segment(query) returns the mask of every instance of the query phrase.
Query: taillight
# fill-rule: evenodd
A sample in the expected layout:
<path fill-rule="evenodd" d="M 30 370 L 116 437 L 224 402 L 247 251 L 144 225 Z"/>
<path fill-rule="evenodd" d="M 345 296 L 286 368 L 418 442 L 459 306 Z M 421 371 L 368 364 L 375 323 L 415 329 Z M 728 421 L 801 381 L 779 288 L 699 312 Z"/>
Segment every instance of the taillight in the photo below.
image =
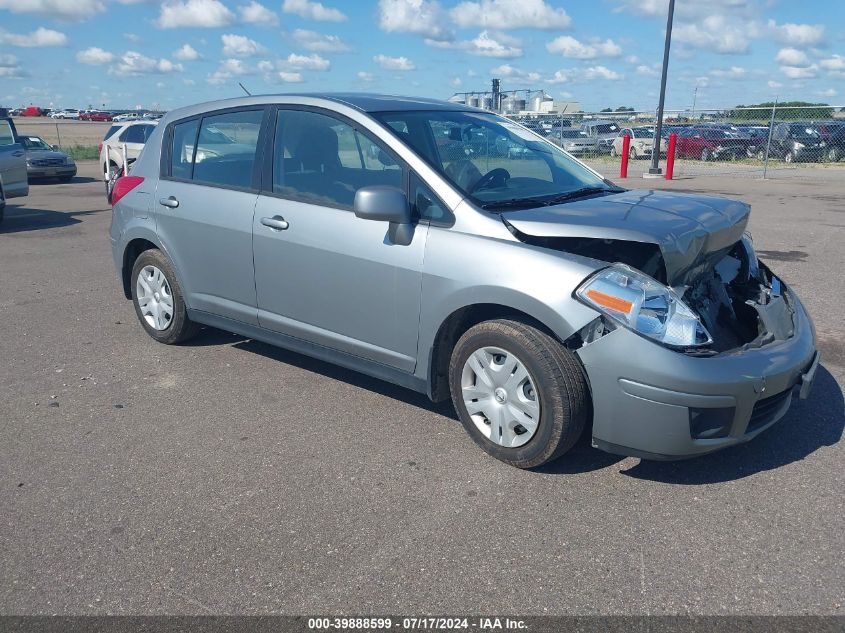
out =
<path fill-rule="evenodd" d="M 102 152 L 103 144 L 101 141 L 98 146 L 98 153 L 101 154 Z"/>
<path fill-rule="evenodd" d="M 124 176 L 117 179 L 113 188 L 111 199 L 112 206 L 115 206 L 125 195 L 145 181 L 144 178 L 139 176 Z"/>

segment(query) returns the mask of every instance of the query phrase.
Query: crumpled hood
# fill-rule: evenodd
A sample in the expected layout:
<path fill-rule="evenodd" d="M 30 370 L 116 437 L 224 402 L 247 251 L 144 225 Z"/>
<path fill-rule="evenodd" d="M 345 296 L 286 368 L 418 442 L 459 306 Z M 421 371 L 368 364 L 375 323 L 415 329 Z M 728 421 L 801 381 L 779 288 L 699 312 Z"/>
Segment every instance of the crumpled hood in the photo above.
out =
<path fill-rule="evenodd" d="M 707 255 L 726 250 L 740 239 L 746 227 L 750 211 L 749 205 L 732 199 L 649 190 L 634 190 L 571 202 L 553 206 L 503 213 L 504 220 L 523 234 L 540 237 L 572 237 L 620 240 L 657 244 L 663 256 L 669 285 L 680 285 L 694 268 L 707 261 Z"/>

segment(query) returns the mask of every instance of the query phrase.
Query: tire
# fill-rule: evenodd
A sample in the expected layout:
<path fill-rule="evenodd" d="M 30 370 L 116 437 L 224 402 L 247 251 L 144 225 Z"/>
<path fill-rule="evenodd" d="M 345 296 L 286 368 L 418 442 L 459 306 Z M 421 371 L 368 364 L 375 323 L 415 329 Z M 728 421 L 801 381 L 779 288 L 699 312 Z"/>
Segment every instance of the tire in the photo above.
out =
<path fill-rule="evenodd" d="M 795 155 L 793 151 L 788 151 L 784 157 L 784 161 L 790 164 L 795 162 Z"/>
<path fill-rule="evenodd" d="M 842 158 L 842 154 L 840 148 L 834 147 L 829 149 L 827 155 L 827 159 L 831 162 L 838 162 Z"/>
<path fill-rule="evenodd" d="M 631 147 L 629 150 L 629 160 L 637 160 L 638 156 L 636 148 Z"/>
<path fill-rule="evenodd" d="M 706 149 L 703 149 L 700 156 L 700 160 L 703 161 L 707 161 L 711 159 L 712 155 L 710 151 L 711 150 L 704 148 Z"/>
<path fill-rule="evenodd" d="M 4 219 L 6 203 L 5 197 L 1 186 L 0 188 L 0 223 L 2 223 Z"/>
<path fill-rule="evenodd" d="M 483 322 L 471 328 L 460 337 L 452 352 L 449 370 L 450 389 L 454 406 L 465 429 L 476 443 L 491 456 L 517 468 L 533 468 L 558 458 L 574 445 L 582 433 L 590 415 L 591 402 L 585 377 L 579 363 L 572 353 L 549 335 L 531 326 L 513 320 L 495 320 Z M 514 375 L 508 373 L 509 362 L 515 361 L 526 371 L 524 380 L 506 390 L 485 385 L 473 367 L 478 354 L 490 363 L 484 367 L 484 374 L 495 384 L 507 385 L 514 376 L 519 377 L 518 365 Z M 478 406 L 489 411 L 494 419 L 501 410 L 506 418 L 492 420 L 480 409 L 470 413 L 464 398 L 485 391 L 482 398 L 470 399 L 470 403 L 485 402 L 489 404 Z M 540 412 L 535 419 L 522 408 L 533 403 L 538 405 L 530 410 Z M 500 442 L 493 441 L 494 429 L 499 429 Z M 508 435 L 513 438 L 511 447 L 503 445 Z M 499 363 L 504 373 L 497 375 L 494 368 Z M 499 400 L 499 390 L 504 391 L 503 400 Z M 524 421 L 523 434 L 518 430 Z M 504 356 L 500 364 L 497 353 Z M 530 435 L 527 440 L 522 439 L 526 433 Z"/>
<path fill-rule="evenodd" d="M 762 162 L 765 162 L 766 156 L 765 151 L 763 150 L 759 150 L 757 154 L 757 158 Z"/>
<path fill-rule="evenodd" d="M 199 326 L 189 320 L 180 284 L 169 260 L 162 252 L 156 249 L 150 249 L 141 253 L 134 263 L 130 279 L 130 285 L 133 304 L 140 323 L 147 333 L 158 342 L 166 344 L 175 344 L 187 341 L 198 333 Z M 158 270 L 163 274 L 164 282 L 161 286 L 166 286 L 167 290 L 151 297 L 145 305 L 155 304 L 162 307 L 164 315 L 159 323 L 164 326 L 159 329 L 149 322 L 141 305 L 146 297 L 139 297 L 139 276 L 144 273 L 148 286 L 155 286 L 146 275 L 152 270 Z M 171 304 L 167 310 L 164 301 L 158 301 L 159 296 L 169 298 Z M 170 319 L 166 319 L 166 313 L 170 313 Z M 153 322 L 157 320 L 151 315 Z"/>

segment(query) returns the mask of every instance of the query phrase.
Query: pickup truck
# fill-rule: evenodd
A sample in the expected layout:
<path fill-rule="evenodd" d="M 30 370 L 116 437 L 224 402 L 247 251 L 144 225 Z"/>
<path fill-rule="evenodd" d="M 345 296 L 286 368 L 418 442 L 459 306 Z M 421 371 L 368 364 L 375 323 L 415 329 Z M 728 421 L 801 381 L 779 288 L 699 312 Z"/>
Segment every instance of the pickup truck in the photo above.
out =
<path fill-rule="evenodd" d="M 3 219 L 7 199 L 26 196 L 29 191 L 26 161 L 24 148 L 19 141 L 16 129 L 11 118 L 3 117 L 0 120 L 0 223 Z"/>

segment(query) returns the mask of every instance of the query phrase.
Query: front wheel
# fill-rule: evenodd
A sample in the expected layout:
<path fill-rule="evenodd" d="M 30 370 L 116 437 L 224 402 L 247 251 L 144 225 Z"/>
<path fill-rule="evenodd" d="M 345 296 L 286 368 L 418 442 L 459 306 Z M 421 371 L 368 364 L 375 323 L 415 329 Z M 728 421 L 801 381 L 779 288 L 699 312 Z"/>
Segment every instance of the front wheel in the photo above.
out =
<path fill-rule="evenodd" d="M 474 441 L 490 455 L 510 465 L 522 468 L 536 467 L 555 459 L 570 449 L 581 435 L 589 417 L 590 403 L 586 381 L 580 366 L 573 354 L 545 332 L 517 321 L 497 320 L 481 323 L 471 328 L 460 338 L 452 352 L 449 373 L 452 400 L 463 425 Z"/>
<path fill-rule="evenodd" d="M 149 335 L 159 342 L 166 344 L 174 344 L 186 341 L 198 332 L 199 327 L 188 318 L 182 291 L 173 268 L 167 257 L 160 250 L 150 249 L 142 253 L 136 260 L 132 270 L 131 283 L 132 300 L 140 323 Z"/>
<path fill-rule="evenodd" d="M 711 151 L 708 149 L 703 149 L 701 153 L 700 159 L 703 161 L 709 161 L 712 156 Z"/>
<path fill-rule="evenodd" d="M 637 151 L 636 149 L 632 147 L 629 151 L 629 159 L 632 160 L 636 160 L 638 157 Z"/>
<path fill-rule="evenodd" d="M 827 159 L 831 162 L 837 162 L 842 158 L 842 153 L 840 149 L 835 147 L 829 149 L 827 155 Z"/>
<path fill-rule="evenodd" d="M 794 151 L 790 151 L 785 154 L 784 161 L 787 163 L 791 163 L 795 162 L 796 157 Z"/>

